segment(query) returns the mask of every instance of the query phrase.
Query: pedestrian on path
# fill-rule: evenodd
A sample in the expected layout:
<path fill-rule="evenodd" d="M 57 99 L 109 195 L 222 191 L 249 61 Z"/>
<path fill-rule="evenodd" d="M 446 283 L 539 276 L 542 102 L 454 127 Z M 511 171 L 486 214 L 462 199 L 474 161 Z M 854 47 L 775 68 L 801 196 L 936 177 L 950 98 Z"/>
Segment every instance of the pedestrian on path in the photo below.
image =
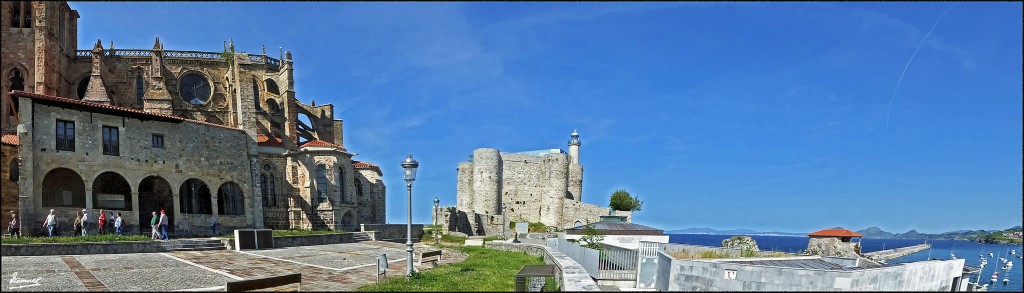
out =
<path fill-rule="evenodd" d="M 108 219 L 107 223 L 108 227 L 108 233 L 114 233 L 109 231 L 116 231 L 115 228 L 115 216 L 113 211 L 109 211 L 107 220 Z"/>
<path fill-rule="evenodd" d="M 15 211 L 13 210 L 10 211 L 12 219 L 9 223 L 8 231 L 11 237 L 15 237 L 20 238 L 20 224 L 18 221 L 17 215 Z"/>
<path fill-rule="evenodd" d="M 163 238 L 164 241 L 169 240 L 169 236 L 167 231 L 167 227 L 169 223 L 169 220 L 165 212 L 165 210 L 161 210 L 161 214 L 159 223 L 161 230 Z"/>
<path fill-rule="evenodd" d="M 152 211 L 151 226 L 151 238 L 155 240 L 161 238 L 161 236 L 158 230 L 158 224 L 159 218 L 156 211 Z"/>
<path fill-rule="evenodd" d="M 88 213 L 86 209 L 82 209 L 82 236 L 87 236 L 88 224 Z"/>
<path fill-rule="evenodd" d="M 76 236 L 83 235 L 83 212 L 80 211 L 76 213 L 76 217 L 73 223 L 73 236 Z"/>
<path fill-rule="evenodd" d="M 107 218 L 105 214 L 103 209 L 99 209 L 98 226 L 98 235 L 102 235 L 106 234 L 106 230 Z"/>
<path fill-rule="evenodd" d="M 120 234 L 118 235 L 123 235 L 123 230 L 122 228 L 123 222 L 120 211 L 118 212 L 114 221 L 115 233 Z"/>
<path fill-rule="evenodd" d="M 217 222 L 217 217 L 218 216 L 214 215 L 211 218 L 211 236 L 217 236 L 216 229 L 218 223 Z"/>
<path fill-rule="evenodd" d="M 51 209 L 49 214 L 45 220 L 43 224 L 43 227 L 47 229 L 48 235 L 48 237 L 53 237 L 54 235 L 57 223 L 57 220 L 54 209 Z"/>

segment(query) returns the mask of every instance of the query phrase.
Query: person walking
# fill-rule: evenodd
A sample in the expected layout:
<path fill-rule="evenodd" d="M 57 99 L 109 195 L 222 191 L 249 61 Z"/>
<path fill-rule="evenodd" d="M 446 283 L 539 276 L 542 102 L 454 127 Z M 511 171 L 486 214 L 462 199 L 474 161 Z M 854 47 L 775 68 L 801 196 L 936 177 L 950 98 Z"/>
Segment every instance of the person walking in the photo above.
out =
<path fill-rule="evenodd" d="M 48 235 L 48 237 L 53 237 L 56 229 L 57 221 L 54 209 L 51 209 L 49 214 L 45 220 L 44 219 L 43 227 L 47 229 Z"/>
<path fill-rule="evenodd" d="M 122 228 L 123 222 L 120 211 L 118 212 L 115 219 L 114 223 L 115 231 L 116 234 L 123 235 L 123 230 Z"/>
<path fill-rule="evenodd" d="M 87 236 L 88 224 L 88 213 L 86 209 L 82 209 L 82 236 Z"/>
<path fill-rule="evenodd" d="M 109 231 L 116 231 L 115 228 L 114 223 L 115 225 L 115 216 L 113 211 L 109 211 L 108 214 L 108 223 L 107 221 L 108 227 L 108 233 L 114 233 Z"/>
<path fill-rule="evenodd" d="M 211 218 L 211 236 L 215 237 L 216 236 L 217 236 L 216 230 L 217 226 L 217 216 L 215 215 L 214 214 Z"/>
<path fill-rule="evenodd" d="M 153 239 L 157 239 L 161 238 L 161 236 L 158 230 L 158 224 L 159 218 L 156 211 L 152 211 L 151 226 L 151 238 Z"/>
<path fill-rule="evenodd" d="M 18 221 L 17 215 L 15 211 L 13 210 L 10 211 L 12 219 L 9 223 L 8 231 L 11 237 L 13 237 L 18 236 L 15 238 L 20 238 L 20 224 Z"/>
<path fill-rule="evenodd" d="M 83 212 L 80 211 L 76 213 L 76 217 L 73 223 L 73 235 L 76 236 L 82 235 L 83 227 Z"/>
<path fill-rule="evenodd" d="M 106 230 L 107 218 L 105 214 L 103 209 L 99 209 L 98 226 L 98 235 L 102 235 L 106 234 Z"/>
<path fill-rule="evenodd" d="M 167 227 L 169 223 L 169 220 L 164 210 L 159 211 L 161 212 L 159 223 L 161 230 L 163 238 L 164 241 L 169 240 L 169 235 L 167 231 Z"/>

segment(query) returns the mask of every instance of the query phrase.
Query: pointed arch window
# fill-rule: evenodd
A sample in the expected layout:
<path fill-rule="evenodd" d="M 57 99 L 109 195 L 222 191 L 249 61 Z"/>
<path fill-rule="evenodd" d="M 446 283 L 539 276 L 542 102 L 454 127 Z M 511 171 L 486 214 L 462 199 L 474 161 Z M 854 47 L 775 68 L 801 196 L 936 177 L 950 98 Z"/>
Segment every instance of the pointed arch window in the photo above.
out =
<path fill-rule="evenodd" d="M 19 1 L 13 4 L 11 8 L 12 14 L 12 19 L 11 27 L 16 28 L 31 28 L 32 22 L 32 5 L 31 1 Z"/>
<path fill-rule="evenodd" d="M 272 79 L 269 78 L 265 80 L 267 92 L 268 92 L 272 93 L 276 95 L 280 95 L 280 92 L 276 82 Z"/>
<path fill-rule="evenodd" d="M 339 186 L 339 190 L 340 198 L 342 203 L 347 203 L 351 202 L 346 196 L 344 190 L 344 169 L 340 168 L 337 171 L 338 175 L 337 176 L 337 183 Z"/>
<path fill-rule="evenodd" d="M 263 109 L 262 108 L 259 95 L 260 89 L 259 84 L 258 86 L 259 81 L 254 78 L 253 77 L 252 84 L 252 88 L 255 106 L 255 107 L 257 111 L 261 111 Z"/>
<path fill-rule="evenodd" d="M 223 215 L 245 215 L 244 204 L 244 195 L 240 187 L 233 182 L 229 182 L 222 184 L 218 191 L 218 214 Z"/>
<path fill-rule="evenodd" d="M 270 164 L 265 164 L 262 169 L 261 179 L 261 183 L 263 202 L 263 206 L 268 206 L 268 207 L 277 205 L 276 184 L 276 177 L 273 172 L 273 168 Z"/>
<path fill-rule="evenodd" d="M 145 92 L 145 83 L 143 74 L 140 72 L 136 72 L 135 81 L 135 86 L 136 102 L 139 107 L 142 107 L 144 104 L 143 100 Z"/>
<path fill-rule="evenodd" d="M 22 73 L 20 69 L 14 67 L 9 74 L 9 83 L 8 89 L 13 91 L 15 90 L 20 91 L 24 91 L 24 78 Z M 11 108 L 8 114 L 14 116 L 17 111 L 19 99 L 15 98 L 9 99 L 12 101 Z"/>
<path fill-rule="evenodd" d="M 318 165 L 316 169 L 316 194 L 310 198 L 315 198 L 314 206 L 327 201 L 327 193 L 329 189 L 329 184 L 327 174 L 327 168 L 323 165 Z"/>

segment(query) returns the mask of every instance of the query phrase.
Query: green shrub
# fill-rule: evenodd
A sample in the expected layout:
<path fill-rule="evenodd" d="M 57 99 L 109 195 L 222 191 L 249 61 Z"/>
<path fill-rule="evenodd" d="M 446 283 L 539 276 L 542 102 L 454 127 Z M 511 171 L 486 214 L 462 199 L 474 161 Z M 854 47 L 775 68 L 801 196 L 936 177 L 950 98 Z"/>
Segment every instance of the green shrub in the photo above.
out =
<path fill-rule="evenodd" d="M 153 241 L 149 236 L 137 235 L 128 235 L 106 234 L 104 235 L 72 236 L 40 237 L 2 238 L 2 244 L 30 244 L 53 243 L 75 243 L 98 242 L 117 242 L 140 241 Z"/>

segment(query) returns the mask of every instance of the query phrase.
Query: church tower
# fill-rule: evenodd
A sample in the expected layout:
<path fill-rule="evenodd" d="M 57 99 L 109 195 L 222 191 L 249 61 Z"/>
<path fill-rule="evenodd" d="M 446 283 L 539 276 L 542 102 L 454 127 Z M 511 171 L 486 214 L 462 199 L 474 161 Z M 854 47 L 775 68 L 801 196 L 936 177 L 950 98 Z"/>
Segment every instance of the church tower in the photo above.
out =
<path fill-rule="evenodd" d="M 580 144 L 579 135 L 575 128 L 568 143 L 569 147 L 569 154 L 571 158 L 571 164 L 579 164 L 579 150 Z"/>

